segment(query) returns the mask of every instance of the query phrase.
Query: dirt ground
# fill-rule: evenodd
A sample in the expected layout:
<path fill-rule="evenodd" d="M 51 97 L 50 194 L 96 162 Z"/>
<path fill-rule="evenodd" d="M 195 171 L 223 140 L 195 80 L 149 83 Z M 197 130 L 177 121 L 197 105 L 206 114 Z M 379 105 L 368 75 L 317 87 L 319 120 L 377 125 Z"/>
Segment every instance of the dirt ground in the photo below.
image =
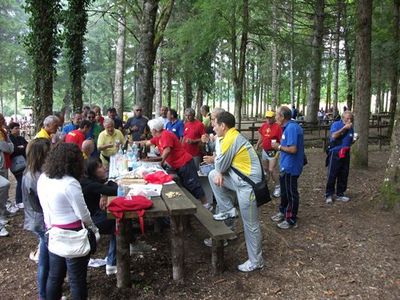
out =
<path fill-rule="evenodd" d="M 194 219 L 185 241 L 185 283 L 178 284 L 172 281 L 169 235 L 169 229 L 160 234 L 151 233 L 151 228 L 147 227 L 146 241 L 154 247 L 152 252 L 132 257 L 131 269 L 133 280 L 133 289 L 117 290 L 115 276 L 106 276 L 104 268 L 89 268 L 88 278 L 89 299 L 400 299 L 400 265 L 399 261 L 400 239 L 399 215 L 381 210 L 378 204 L 378 186 L 381 184 L 388 155 L 387 146 L 381 151 L 372 146 L 369 158 L 369 170 L 359 170 L 351 167 L 348 194 L 352 199 L 349 203 L 335 203 L 331 206 L 325 205 L 323 194 L 326 181 L 326 171 L 323 165 L 325 156 L 320 149 L 307 149 L 309 163 L 300 178 L 299 186 L 301 199 L 298 220 L 298 228 L 287 231 L 279 230 L 270 219 L 277 206 L 277 199 L 261 208 L 263 236 L 263 248 L 266 265 L 264 269 L 247 274 L 239 273 L 235 267 L 247 259 L 241 224 L 237 226 L 238 239 L 231 242 L 225 250 L 226 270 L 223 274 L 213 277 L 210 269 L 211 251 L 202 244 L 206 234 Z M 0 299 L 37 299 L 36 264 L 28 259 L 29 253 L 36 247 L 37 241 L 32 234 L 22 229 L 23 213 L 19 212 L 11 221 L 8 227 L 10 237 L 0 238 Z M 95 257 L 105 257 L 108 240 L 105 236 Z M 69 297 L 68 287 L 66 283 L 63 294 Z"/>

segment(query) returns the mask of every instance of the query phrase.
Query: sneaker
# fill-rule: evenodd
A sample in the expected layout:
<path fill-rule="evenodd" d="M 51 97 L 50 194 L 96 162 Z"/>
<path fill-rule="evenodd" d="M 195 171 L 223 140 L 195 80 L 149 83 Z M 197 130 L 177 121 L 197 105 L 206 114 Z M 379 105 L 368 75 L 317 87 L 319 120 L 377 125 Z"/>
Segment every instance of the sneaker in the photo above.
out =
<path fill-rule="evenodd" d="M 333 199 L 332 196 L 327 196 L 325 201 L 327 205 L 328 204 L 332 204 L 333 203 Z"/>
<path fill-rule="evenodd" d="M 106 266 L 106 275 L 112 275 L 117 273 L 117 266 L 107 265 Z"/>
<path fill-rule="evenodd" d="M 238 270 L 242 272 L 249 272 L 253 271 L 257 269 L 261 269 L 265 266 L 264 265 L 263 263 L 258 264 L 254 264 L 249 261 L 251 260 L 247 260 L 246 262 L 238 266 Z"/>
<path fill-rule="evenodd" d="M 350 201 L 350 198 L 346 196 L 342 195 L 343 196 L 337 196 L 336 199 L 338 201 L 346 202 Z"/>
<path fill-rule="evenodd" d="M 208 247 L 212 247 L 212 240 L 211 238 L 207 238 L 205 239 L 204 240 L 204 244 Z M 226 240 L 223 241 L 223 245 L 224 247 L 228 246 L 228 241 Z"/>
<path fill-rule="evenodd" d="M 203 207 L 210 211 L 210 213 L 213 209 L 213 208 L 212 204 L 208 203 L 204 204 L 203 203 Z"/>
<path fill-rule="evenodd" d="M 284 214 L 280 212 L 278 212 L 278 213 L 272 216 L 271 219 L 272 221 L 276 222 L 280 222 L 284 220 Z"/>
<path fill-rule="evenodd" d="M 274 197 L 279 198 L 281 193 L 280 185 L 276 185 L 274 190 L 273 195 Z"/>
<path fill-rule="evenodd" d="M 29 257 L 29 258 L 36 263 L 38 263 L 39 259 L 39 252 L 40 254 L 39 248 L 37 250 L 30 252 Z"/>
<path fill-rule="evenodd" d="M 6 204 L 6 208 L 9 214 L 13 215 L 14 214 L 18 212 L 19 208 L 14 204 L 10 202 L 7 202 Z"/>
<path fill-rule="evenodd" d="M 237 217 L 237 212 L 235 207 L 233 207 L 233 208 L 225 212 L 221 212 L 213 215 L 214 220 L 221 221 L 225 220 L 229 218 L 233 218 Z"/>
<path fill-rule="evenodd" d="M 0 218 L 0 226 L 4 226 L 10 222 L 8 220 L 4 218 Z"/>
<path fill-rule="evenodd" d="M 17 203 L 16 205 L 18 209 L 24 209 L 24 204 L 22 203 Z"/>
<path fill-rule="evenodd" d="M 286 229 L 297 228 L 297 223 L 291 224 L 285 220 L 277 224 L 277 227 L 281 229 Z"/>
<path fill-rule="evenodd" d="M 9 234 L 5 227 L 3 227 L 5 226 L 1 227 L 0 233 L 0 237 L 5 237 L 9 236 Z"/>

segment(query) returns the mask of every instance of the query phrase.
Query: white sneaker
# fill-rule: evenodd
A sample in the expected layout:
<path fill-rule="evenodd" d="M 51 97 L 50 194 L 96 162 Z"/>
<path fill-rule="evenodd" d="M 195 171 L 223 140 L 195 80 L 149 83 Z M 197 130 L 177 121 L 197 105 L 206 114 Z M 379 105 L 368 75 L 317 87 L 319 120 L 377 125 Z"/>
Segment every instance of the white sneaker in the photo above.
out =
<path fill-rule="evenodd" d="M 274 190 L 273 195 L 274 197 L 279 198 L 281 193 L 280 185 L 276 185 Z"/>
<path fill-rule="evenodd" d="M 8 220 L 4 218 L 0 218 L 0 226 L 3 226 L 9 223 L 9 221 Z"/>
<path fill-rule="evenodd" d="M 9 234 L 5 227 L 3 227 L 5 226 L 1 227 L 0 233 L 0 237 L 5 237 L 9 236 Z"/>
<path fill-rule="evenodd" d="M 280 212 L 277 213 L 271 217 L 271 220 L 275 222 L 280 222 L 284 220 L 284 214 Z"/>
<path fill-rule="evenodd" d="M 254 271 L 254 270 L 263 268 L 264 266 L 263 262 L 259 264 L 254 264 L 249 261 L 251 260 L 247 260 L 246 262 L 238 266 L 238 270 L 242 272 L 249 272 Z"/>
<path fill-rule="evenodd" d="M 338 201 L 346 202 L 350 201 L 350 198 L 346 196 L 342 195 L 344 196 L 337 196 L 336 199 Z"/>
<path fill-rule="evenodd" d="M 204 240 L 204 244 L 208 247 L 212 247 L 212 240 L 211 238 L 207 238 L 205 239 Z M 228 241 L 226 240 L 224 240 L 223 245 L 224 247 L 228 246 Z"/>
<path fill-rule="evenodd" d="M 40 252 L 39 247 L 37 250 L 30 252 L 29 257 L 30 259 L 36 263 L 38 263 L 39 259 L 39 256 Z"/>
<path fill-rule="evenodd" d="M 17 203 L 16 205 L 18 209 L 24 209 L 24 205 L 21 201 L 21 203 Z"/>
<path fill-rule="evenodd" d="M 333 199 L 332 196 L 327 196 L 325 201 L 327 205 L 328 204 L 332 204 L 333 203 Z"/>
<path fill-rule="evenodd" d="M 7 202 L 6 204 L 6 208 L 9 213 L 13 215 L 13 214 L 17 213 L 19 209 L 15 204 L 11 202 Z"/>
<path fill-rule="evenodd" d="M 238 215 L 235 207 L 233 207 L 233 208 L 225 212 L 221 212 L 213 215 L 214 220 L 221 221 L 225 220 L 229 218 L 236 218 Z"/>
<path fill-rule="evenodd" d="M 107 265 L 106 266 L 106 275 L 112 275 L 117 273 L 117 266 Z"/>

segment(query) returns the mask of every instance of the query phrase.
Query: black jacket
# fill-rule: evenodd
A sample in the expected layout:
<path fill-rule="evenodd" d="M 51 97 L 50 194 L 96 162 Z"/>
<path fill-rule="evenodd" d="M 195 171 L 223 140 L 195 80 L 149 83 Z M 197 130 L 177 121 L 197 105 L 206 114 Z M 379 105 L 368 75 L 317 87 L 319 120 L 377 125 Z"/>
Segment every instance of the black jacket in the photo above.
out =
<path fill-rule="evenodd" d="M 112 196 L 116 196 L 117 194 L 118 185 L 114 182 L 110 181 L 104 184 L 92 178 L 85 177 L 80 181 L 85 201 L 91 215 L 93 215 L 100 210 L 99 203 L 101 195 Z"/>
<path fill-rule="evenodd" d="M 15 136 L 11 134 L 9 136 L 11 141 L 14 145 L 14 151 L 11 155 L 11 158 L 19 155 L 23 155 L 26 159 L 26 148 L 28 143 L 23 136 Z M 17 147 L 19 146 L 24 146 L 22 147 Z"/>

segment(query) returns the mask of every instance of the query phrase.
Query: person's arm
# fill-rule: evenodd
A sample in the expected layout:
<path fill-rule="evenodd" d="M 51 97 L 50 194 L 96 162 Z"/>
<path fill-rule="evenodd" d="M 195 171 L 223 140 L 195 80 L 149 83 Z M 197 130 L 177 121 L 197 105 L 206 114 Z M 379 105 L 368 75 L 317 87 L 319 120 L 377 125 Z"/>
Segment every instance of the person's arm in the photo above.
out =
<path fill-rule="evenodd" d="M 255 147 L 256 150 L 258 150 L 262 142 L 262 137 L 260 136 Z"/>
<path fill-rule="evenodd" d="M 331 137 L 336 140 L 337 139 L 341 137 L 346 134 L 348 130 L 352 128 L 352 123 L 346 123 L 342 128 L 331 133 Z"/>
<path fill-rule="evenodd" d="M 215 161 L 215 169 L 222 174 L 228 171 L 232 164 L 233 159 L 236 153 L 235 152 L 235 148 L 236 148 L 234 144 L 228 145 L 226 150 L 224 152 L 223 148 L 224 145 L 221 144 L 221 154 L 215 158 L 214 163 Z"/>
<path fill-rule="evenodd" d="M 94 191 L 103 195 L 110 196 L 116 196 L 117 194 L 118 185 L 117 184 L 113 182 L 109 182 L 106 184 L 101 183 L 96 181 L 94 181 L 90 183 L 90 185 L 85 190 L 85 191 L 89 190 Z"/>
<path fill-rule="evenodd" d="M 171 147 L 167 147 L 165 148 L 164 148 L 162 153 L 161 156 L 161 164 L 162 166 L 165 162 L 167 158 L 170 154 L 171 150 Z"/>

